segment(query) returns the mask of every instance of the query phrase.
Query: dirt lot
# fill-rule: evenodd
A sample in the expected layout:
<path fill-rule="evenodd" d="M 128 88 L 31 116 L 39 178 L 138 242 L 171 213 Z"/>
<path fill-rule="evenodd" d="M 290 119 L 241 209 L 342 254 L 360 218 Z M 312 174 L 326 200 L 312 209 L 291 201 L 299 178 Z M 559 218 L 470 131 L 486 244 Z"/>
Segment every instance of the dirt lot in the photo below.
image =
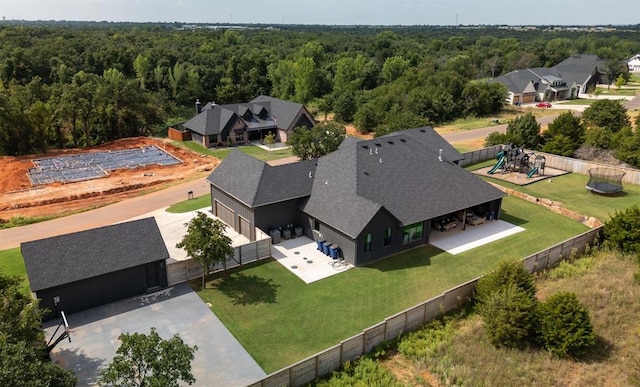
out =
<path fill-rule="evenodd" d="M 119 140 L 89 149 L 54 150 L 46 154 L 15 157 L 0 157 L 0 221 L 6 221 L 12 217 L 58 216 L 67 213 L 80 211 L 105 205 L 152 190 L 161 189 L 171 183 L 185 181 L 205 176 L 219 163 L 218 159 L 208 156 L 204 156 L 173 146 L 168 140 L 144 137 Z M 56 183 L 33 187 L 27 175 L 28 169 L 34 166 L 31 159 L 71 155 L 81 153 L 135 148 L 146 145 L 156 145 L 181 160 L 181 164 L 170 166 L 150 166 L 139 168 L 113 171 L 107 177 L 66 184 Z"/>

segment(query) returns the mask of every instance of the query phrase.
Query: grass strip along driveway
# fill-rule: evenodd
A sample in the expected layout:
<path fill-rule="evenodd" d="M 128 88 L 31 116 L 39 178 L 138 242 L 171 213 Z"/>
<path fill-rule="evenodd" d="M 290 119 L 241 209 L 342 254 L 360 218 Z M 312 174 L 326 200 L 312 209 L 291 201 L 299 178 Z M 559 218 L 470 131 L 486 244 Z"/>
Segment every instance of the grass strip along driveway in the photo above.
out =
<path fill-rule="evenodd" d="M 199 289 L 200 281 L 192 281 L 192 285 L 204 301 L 211 303 L 213 311 L 265 371 L 270 373 L 323 350 L 394 314 L 439 294 L 446 290 L 483 274 L 492 269 L 497 262 L 503 259 L 519 259 L 588 230 L 585 226 L 544 209 L 538 206 L 513 197 L 505 197 L 503 204 L 503 220 L 524 227 L 526 231 L 493 243 L 454 256 L 429 246 L 419 248 L 388 258 L 366 267 L 359 267 L 308 285 L 275 261 L 271 260 L 208 278 L 206 290 Z"/>

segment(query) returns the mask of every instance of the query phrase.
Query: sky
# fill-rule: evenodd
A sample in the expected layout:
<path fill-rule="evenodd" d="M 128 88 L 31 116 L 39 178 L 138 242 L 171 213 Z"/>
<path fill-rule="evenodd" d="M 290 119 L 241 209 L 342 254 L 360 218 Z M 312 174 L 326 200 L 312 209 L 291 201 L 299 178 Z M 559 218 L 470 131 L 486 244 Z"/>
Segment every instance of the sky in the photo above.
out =
<path fill-rule="evenodd" d="M 500 24 L 515 25 L 619 25 L 640 23 L 640 0 L 613 0 L 609 3 L 598 0 L 370 0 L 183 0 L 0 0 L 0 18 L 24 20 L 72 20 L 95 21 L 164 22 L 209 23 L 322 24 L 329 25 L 492 25 Z"/>

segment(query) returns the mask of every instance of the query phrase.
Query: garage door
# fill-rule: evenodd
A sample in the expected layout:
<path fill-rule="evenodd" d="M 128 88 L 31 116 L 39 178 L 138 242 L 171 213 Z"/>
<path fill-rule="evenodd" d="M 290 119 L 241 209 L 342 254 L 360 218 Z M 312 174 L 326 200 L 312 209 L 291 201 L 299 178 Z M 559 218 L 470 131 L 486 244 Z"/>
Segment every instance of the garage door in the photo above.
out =
<path fill-rule="evenodd" d="M 215 215 L 222 221 L 233 228 L 235 228 L 234 221 L 234 212 L 230 209 L 219 202 L 215 200 Z"/>
<path fill-rule="evenodd" d="M 251 240 L 251 232 L 250 225 L 249 221 L 239 216 L 238 219 L 240 228 L 239 233 L 244 236 Z"/>

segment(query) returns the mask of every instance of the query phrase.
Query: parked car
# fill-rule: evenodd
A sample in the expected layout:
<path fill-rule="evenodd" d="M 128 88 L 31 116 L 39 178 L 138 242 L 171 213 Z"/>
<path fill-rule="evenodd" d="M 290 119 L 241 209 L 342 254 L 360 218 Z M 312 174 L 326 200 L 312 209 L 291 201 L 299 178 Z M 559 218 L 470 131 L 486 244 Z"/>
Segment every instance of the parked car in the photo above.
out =
<path fill-rule="evenodd" d="M 551 108 L 552 106 L 552 104 L 548 102 L 541 102 L 536 104 L 536 107 L 541 108 Z"/>

